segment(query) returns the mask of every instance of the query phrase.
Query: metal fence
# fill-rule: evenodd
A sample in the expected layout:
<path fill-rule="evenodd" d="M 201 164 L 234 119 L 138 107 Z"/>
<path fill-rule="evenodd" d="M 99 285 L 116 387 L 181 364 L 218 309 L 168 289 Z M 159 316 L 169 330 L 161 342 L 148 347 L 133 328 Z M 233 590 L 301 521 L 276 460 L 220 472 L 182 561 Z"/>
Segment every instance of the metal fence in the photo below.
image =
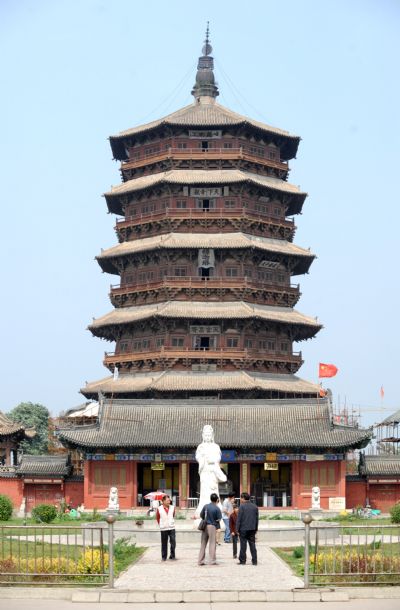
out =
<path fill-rule="evenodd" d="M 379 522 L 363 525 L 331 524 L 327 527 L 316 527 L 305 521 L 305 549 L 304 582 L 305 586 L 335 584 L 336 586 L 352 584 L 362 585 L 381 584 L 400 584 L 400 525 L 379 525 Z"/>
<path fill-rule="evenodd" d="M 81 585 L 88 584 L 100 584 L 108 581 L 112 586 L 113 572 L 112 549 L 113 535 L 111 522 L 106 528 L 99 526 L 48 526 L 44 525 L 36 526 L 0 526 L 0 584 L 48 585 L 55 584 Z M 104 543 L 104 531 L 109 542 L 108 547 Z"/>

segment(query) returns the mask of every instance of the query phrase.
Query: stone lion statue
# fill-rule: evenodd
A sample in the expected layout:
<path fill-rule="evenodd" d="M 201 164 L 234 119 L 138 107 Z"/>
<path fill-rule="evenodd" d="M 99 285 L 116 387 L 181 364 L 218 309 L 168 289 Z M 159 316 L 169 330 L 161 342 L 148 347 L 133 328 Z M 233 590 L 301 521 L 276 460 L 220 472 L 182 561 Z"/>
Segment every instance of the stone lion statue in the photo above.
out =
<path fill-rule="evenodd" d="M 312 489 L 312 509 L 320 509 L 320 489 L 318 486 L 314 486 Z"/>
<path fill-rule="evenodd" d="M 110 488 L 109 497 L 108 508 L 109 510 L 118 511 L 119 509 L 119 505 L 118 490 L 115 486 Z"/>

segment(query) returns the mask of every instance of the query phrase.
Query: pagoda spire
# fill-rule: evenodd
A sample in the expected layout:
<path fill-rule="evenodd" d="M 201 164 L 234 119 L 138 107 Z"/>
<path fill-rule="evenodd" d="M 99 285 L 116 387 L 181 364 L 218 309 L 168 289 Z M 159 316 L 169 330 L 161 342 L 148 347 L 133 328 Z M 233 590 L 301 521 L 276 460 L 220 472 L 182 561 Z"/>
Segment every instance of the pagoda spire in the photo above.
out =
<path fill-rule="evenodd" d="M 211 55 L 212 51 L 212 47 L 210 43 L 209 34 L 209 22 L 207 22 L 206 36 L 202 50 L 202 56 L 199 57 L 195 84 L 191 93 L 199 103 L 200 98 L 211 98 L 215 99 L 219 94 L 218 88 L 216 84 L 213 70 L 214 68 L 214 61 Z"/>

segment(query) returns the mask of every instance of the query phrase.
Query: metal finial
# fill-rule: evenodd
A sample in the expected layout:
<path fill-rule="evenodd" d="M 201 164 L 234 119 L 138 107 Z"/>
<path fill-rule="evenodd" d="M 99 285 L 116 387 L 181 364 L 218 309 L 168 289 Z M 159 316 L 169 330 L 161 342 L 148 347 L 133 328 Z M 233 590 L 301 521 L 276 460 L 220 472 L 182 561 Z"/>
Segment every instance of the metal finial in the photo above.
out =
<path fill-rule="evenodd" d="M 204 56 L 206 56 L 210 55 L 212 51 L 212 47 L 209 40 L 209 21 L 207 21 L 206 36 L 204 43 L 205 43 L 202 49 L 202 52 Z"/>

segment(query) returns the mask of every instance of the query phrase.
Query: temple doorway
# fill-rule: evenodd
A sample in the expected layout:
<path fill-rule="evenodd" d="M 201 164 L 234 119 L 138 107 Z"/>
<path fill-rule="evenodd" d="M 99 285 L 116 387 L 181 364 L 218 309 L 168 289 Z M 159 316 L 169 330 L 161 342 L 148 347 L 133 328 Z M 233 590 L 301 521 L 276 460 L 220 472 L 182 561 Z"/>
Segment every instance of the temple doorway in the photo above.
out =
<path fill-rule="evenodd" d="M 250 465 L 251 495 L 258 507 L 290 507 L 292 504 L 292 464 L 278 464 L 278 470 L 265 470 L 263 463 Z"/>
<path fill-rule="evenodd" d="M 139 463 L 137 469 L 138 491 L 138 503 L 145 506 L 150 504 L 143 500 L 144 496 L 153 491 L 160 489 L 164 491 L 172 498 L 173 503 L 179 506 L 179 464 L 165 464 L 164 470 L 153 470 L 150 464 L 145 464 Z"/>

